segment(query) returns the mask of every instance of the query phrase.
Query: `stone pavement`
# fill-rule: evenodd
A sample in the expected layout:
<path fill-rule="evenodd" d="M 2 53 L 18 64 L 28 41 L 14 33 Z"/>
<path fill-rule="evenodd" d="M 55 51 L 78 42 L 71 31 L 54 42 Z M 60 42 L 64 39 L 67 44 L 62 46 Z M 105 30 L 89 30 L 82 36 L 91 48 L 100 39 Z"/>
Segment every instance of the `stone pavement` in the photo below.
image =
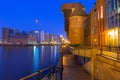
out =
<path fill-rule="evenodd" d="M 81 66 L 77 64 L 75 64 L 74 57 L 73 55 L 68 53 L 64 53 L 63 60 L 63 68 L 64 66 L 63 75 L 63 80 L 91 80 L 91 78 Z M 66 52 L 67 52 L 67 51 L 66 50 Z"/>

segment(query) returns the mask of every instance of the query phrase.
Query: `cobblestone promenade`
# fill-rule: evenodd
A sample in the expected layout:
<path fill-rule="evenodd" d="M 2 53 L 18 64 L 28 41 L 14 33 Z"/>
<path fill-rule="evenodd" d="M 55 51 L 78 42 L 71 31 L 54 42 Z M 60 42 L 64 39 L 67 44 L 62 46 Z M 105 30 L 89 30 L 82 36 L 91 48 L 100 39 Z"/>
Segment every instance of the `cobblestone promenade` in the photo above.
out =
<path fill-rule="evenodd" d="M 63 59 L 63 68 L 64 66 L 63 75 L 63 80 L 91 80 L 91 77 L 85 72 L 87 71 L 83 71 L 85 70 L 80 66 L 81 65 L 75 64 L 74 57 L 71 53 L 70 55 L 67 51 L 63 51 L 65 52 L 62 54 L 64 54 Z"/>

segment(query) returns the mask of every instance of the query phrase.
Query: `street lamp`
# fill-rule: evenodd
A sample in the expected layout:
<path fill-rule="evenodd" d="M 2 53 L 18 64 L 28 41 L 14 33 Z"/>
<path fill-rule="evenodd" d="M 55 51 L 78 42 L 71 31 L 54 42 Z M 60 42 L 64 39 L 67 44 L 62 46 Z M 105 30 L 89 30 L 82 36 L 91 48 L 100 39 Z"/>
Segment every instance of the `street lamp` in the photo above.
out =
<path fill-rule="evenodd" d="M 108 33 L 109 37 L 109 47 L 111 44 L 110 45 L 111 41 L 110 40 L 111 36 L 111 32 Z"/>
<path fill-rule="evenodd" d="M 60 38 L 63 38 L 63 35 L 60 35 Z"/>

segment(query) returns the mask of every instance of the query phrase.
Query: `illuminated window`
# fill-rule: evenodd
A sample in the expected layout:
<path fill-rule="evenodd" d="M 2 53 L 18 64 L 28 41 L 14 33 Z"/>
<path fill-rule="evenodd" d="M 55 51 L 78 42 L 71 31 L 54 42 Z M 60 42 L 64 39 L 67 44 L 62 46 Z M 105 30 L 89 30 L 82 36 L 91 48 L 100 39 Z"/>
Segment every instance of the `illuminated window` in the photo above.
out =
<path fill-rule="evenodd" d="M 98 11 L 98 20 L 99 18 L 99 9 Z"/>
<path fill-rule="evenodd" d="M 118 13 L 120 13 L 120 6 L 118 9 Z"/>
<path fill-rule="evenodd" d="M 101 18 L 103 18 L 103 6 L 101 6 Z"/>

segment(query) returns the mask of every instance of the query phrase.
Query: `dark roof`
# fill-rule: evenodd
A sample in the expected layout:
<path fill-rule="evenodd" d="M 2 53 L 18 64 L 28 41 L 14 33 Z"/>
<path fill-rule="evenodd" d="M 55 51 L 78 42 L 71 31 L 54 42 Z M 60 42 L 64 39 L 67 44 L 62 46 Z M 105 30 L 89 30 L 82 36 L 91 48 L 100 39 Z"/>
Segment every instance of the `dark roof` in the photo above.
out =
<path fill-rule="evenodd" d="M 82 8 L 84 8 L 84 6 L 82 4 L 78 3 L 65 3 L 67 4 L 63 4 L 61 8 L 62 10 L 67 9 L 71 9 L 75 7 L 77 5 L 78 5 Z"/>
<path fill-rule="evenodd" d="M 82 9 L 80 5 L 76 5 L 75 8 L 75 10 L 71 13 L 70 17 L 75 16 L 87 16 L 86 12 Z"/>
<path fill-rule="evenodd" d="M 61 8 L 64 9 L 69 9 L 73 8 L 73 4 L 63 4 Z"/>

